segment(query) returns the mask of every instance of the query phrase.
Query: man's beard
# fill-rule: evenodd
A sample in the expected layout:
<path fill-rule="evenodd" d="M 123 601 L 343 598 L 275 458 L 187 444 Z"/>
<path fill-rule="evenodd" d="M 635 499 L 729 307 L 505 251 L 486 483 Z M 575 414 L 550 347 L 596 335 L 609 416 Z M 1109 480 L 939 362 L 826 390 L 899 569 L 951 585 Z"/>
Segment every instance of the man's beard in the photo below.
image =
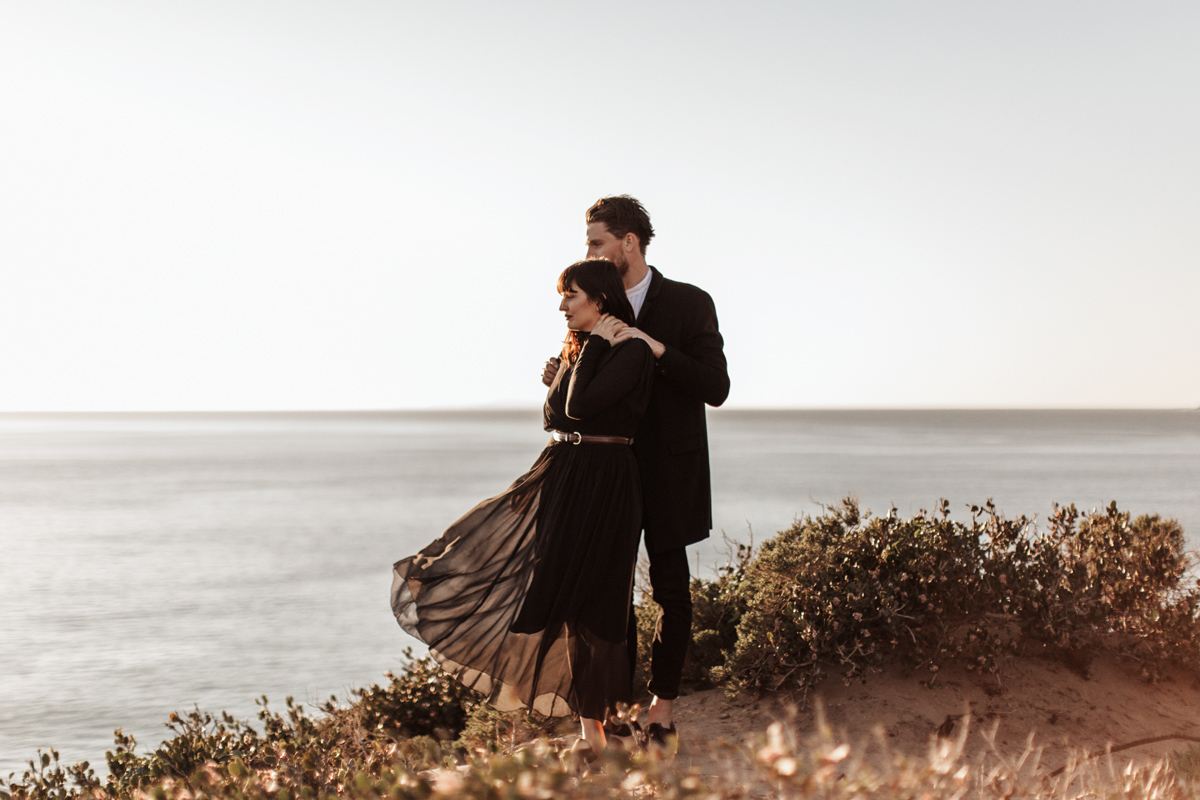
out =
<path fill-rule="evenodd" d="M 621 278 L 625 278 L 629 269 L 629 261 L 622 255 L 613 260 L 613 263 L 616 267 Z"/>

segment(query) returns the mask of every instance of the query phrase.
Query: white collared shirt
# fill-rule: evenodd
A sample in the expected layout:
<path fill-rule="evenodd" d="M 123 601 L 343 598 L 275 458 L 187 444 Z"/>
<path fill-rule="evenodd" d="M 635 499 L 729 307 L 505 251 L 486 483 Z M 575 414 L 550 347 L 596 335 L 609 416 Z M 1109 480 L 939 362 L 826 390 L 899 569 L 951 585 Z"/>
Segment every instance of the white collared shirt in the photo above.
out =
<path fill-rule="evenodd" d="M 639 315 L 650 285 L 653 272 L 648 269 L 644 278 L 637 284 L 627 290 L 627 297 L 633 307 L 635 319 Z"/>

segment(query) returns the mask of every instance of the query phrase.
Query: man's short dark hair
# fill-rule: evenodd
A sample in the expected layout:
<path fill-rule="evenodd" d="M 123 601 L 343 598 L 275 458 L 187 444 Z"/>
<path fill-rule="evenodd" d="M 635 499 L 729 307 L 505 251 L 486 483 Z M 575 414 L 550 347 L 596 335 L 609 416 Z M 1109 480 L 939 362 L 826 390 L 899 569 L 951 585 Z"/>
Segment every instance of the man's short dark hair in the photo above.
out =
<path fill-rule="evenodd" d="M 644 257 L 649 241 L 655 236 L 648 213 L 637 199 L 626 194 L 598 199 L 587 211 L 585 217 L 586 223 L 600 222 L 604 223 L 609 232 L 619 239 L 623 239 L 628 233 L 634 233 L 638 238 L 640 250 Z"/>

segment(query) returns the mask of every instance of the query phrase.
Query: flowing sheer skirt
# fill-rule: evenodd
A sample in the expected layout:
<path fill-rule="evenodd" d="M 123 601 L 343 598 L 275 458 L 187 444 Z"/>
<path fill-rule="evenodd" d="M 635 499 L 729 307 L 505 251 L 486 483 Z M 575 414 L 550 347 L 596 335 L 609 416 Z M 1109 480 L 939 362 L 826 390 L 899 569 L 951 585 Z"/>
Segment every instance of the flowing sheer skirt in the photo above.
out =
<path fill-rule="evenodd" d="M 531 469 L 502 494 L 481 502 L 420 553 L 395 563 L 391 599 L 397 620 L 406 631 L 426 643 L 437 663 L 462 683 L 482 693 L 499 710 L 529 709 L 550 717 L 574 713 L 601 720 L 621 702 L 630 703 L 631 681 L 625 644 L 641 515 L 640 488 L 633 453 L 624 445 L 548 445 Z"/>

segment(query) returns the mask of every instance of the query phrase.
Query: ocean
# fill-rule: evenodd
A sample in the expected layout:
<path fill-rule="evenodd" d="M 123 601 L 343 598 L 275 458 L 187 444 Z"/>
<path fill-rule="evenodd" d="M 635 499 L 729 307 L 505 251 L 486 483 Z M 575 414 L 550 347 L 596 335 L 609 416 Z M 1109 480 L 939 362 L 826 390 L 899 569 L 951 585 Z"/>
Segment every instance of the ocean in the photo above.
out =
<path fill-rule="evenodd" d="M 21 771 L 37 749 L 57 748 L 66 763 L 88 760 L 101 774 L 115 728 L 136 736 L 143 752 L 164 739 L 167 715 L 197 707 L 252 720 L 262 695 L 279 709 L 287 696 L 313 704 L 377 682 L 402 665 L 404 648 L 417 644 L 398 629 L 387 604 L 391 563 L 423 546 L 478 501 L 501 491 L 531 464 L 547 438 L 534 411 L 230 414 L 0 414 L 0 776 Z M 1055 502 L 1090 509 L 1116 500 L 1122 509 L 1177 518 L 1194 549 L 1200 540 L 1200 411 L 1052 411 L 720 410 L 709 412 L 714 489 L 714 537 L 690 550 L 697 570 L 708 575 L 727 558 L 729 540 L 761 542 L 800 517 L 852 495 L 873 512 L 933 510 L 944 497 L 958 519 L 990 497 L 1005 515 L 1048 516 Z"/>

